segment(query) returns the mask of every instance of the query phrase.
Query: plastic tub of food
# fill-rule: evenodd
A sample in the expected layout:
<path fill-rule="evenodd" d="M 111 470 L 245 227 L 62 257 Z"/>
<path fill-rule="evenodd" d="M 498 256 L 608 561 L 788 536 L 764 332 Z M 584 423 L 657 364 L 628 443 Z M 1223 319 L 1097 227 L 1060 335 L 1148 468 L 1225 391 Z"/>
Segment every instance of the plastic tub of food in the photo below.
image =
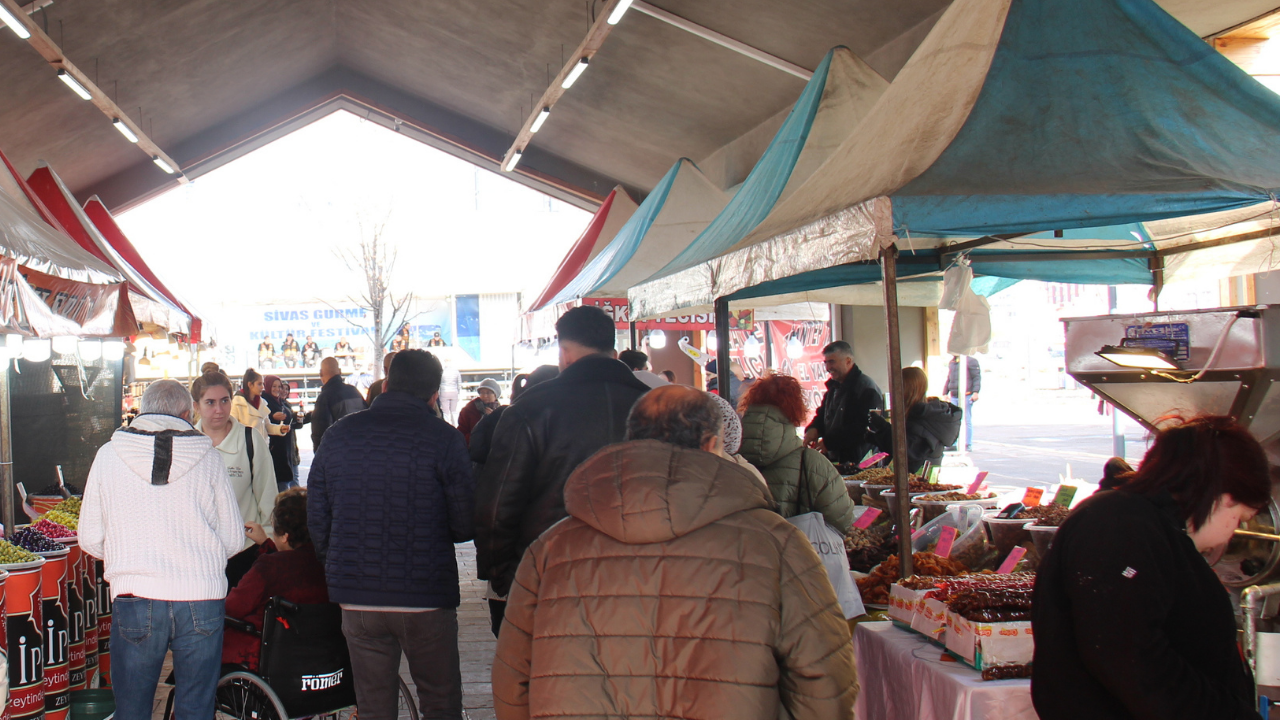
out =
<path fill-rule="evenodd" d="M 844 482 L 848 494 L 852 501 L 855 505 L 859 504 L 864 494 L 863 481 L 849 479 L 845 477 Z"/>
<path fill-rule="evenodd" d="M 989 539 L 992 544 L 996 546 L 998 553 L 1002 556 L 1006 555 L 1015 547 L 1031 539 L 1030 533 L 1026 528 L 1029 522 L 1025 519 L 998 518 L 995 513 L 983 516 L 983 521 L 986 526 Z"/>
<path fill-rule="evenodd" d="M 893 491 L 894 485 L 869 484 L 863 483 L 862 488 L 866 496 L 874 500 L 882 500 L 881 494 L 886 491 Z"/>
<path fill-rule="evenodd" d="M 987 510 L 999 507 L 1000 498 L 992 493 L 992 497 L 970 500 L 924 500 L 929 494 L 913 495 L 912 504 L 921 508 L 926 522 L 931 520 L 943 514 L 949 505 L 971 505 Z"/>
<path fill-rule="evenodd" d="M 1034 521 L 1025 525 L 1025 527 L 1029 532 L 1035 544 L 1036 551 L 1042 561 L 1047 554 L 1056 534 L 1059 529 L 1057 526 L 1038 526 Z"/>
<path fill-rule="evenodd" d="M 957 529 L 957 540 L 964 538 L 973 528 L 981 526 L 982 509 L 975 506 L 956 505 L 951 508 L 913 533 L 912 538 L 913 553 L 918 552 L 931 551 L 938 541 L 943 528 L 949 526 Z M 953 543 L 953 556 L 955 551 L 955 547 Z"/>

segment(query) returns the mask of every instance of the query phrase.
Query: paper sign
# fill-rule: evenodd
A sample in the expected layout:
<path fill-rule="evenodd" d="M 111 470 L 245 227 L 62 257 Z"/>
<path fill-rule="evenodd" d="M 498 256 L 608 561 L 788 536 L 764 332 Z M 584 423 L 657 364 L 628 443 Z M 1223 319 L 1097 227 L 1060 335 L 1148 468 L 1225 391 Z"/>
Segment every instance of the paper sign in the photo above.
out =
<path fill-rule="evenodd" d="M 858 466 L 859 469 L 866 469 L 874 465 L 889 456 L 889 454 L 884 452 L 875 454 L 861 462 Z"/>
<path fill-rule="evenodd" d="M 864 529 L 868 528 L 878 517 L 881 513 L 880 509 L 872 507 L 865 510 L 859 518 L 853 523 L 853 527 Z"/>
<path fill-rule="evenodd" d="M 930 467 L 928 474 L 928 482 L 931 484 L 937 484 L 939 479 L 940 469 L 939 467 Z"/>
<path fill-rule="evenodd" d="M 1014 548 L 997 570 L 997 574 L 1007 574 L 1011 573 L 1026 553 L 1026 549 L 1020 546 Z"/>
<path fill-rule="evenodd" d="M 1079 487 L 1065 484 L 1060 486 L 1053 499 L 1051 504 L 1058 505 L 1065 507 L 1069 507 Z"/>
<path fill-rule="evenodd" d="M 973 483 L 969 487 L 967 491 L 968 494 L 976 494 L 988 475 L 988 471 L 982 471 L 977 474 Z"/>
<path fill-rule="evenodd" d="M 1039 506 L 1043 493 L 1043 488 L 1032 487 L 1027 489 L 1021 502 L 1027 508 Z"/>
<path fill-rule="evenodd" d="M 940 537 L 935 550 L 935 554 L 944 558 L 948 558 L 958 534 L 957 528 L 950 526 L 944 526 L 941 531 Z"/>

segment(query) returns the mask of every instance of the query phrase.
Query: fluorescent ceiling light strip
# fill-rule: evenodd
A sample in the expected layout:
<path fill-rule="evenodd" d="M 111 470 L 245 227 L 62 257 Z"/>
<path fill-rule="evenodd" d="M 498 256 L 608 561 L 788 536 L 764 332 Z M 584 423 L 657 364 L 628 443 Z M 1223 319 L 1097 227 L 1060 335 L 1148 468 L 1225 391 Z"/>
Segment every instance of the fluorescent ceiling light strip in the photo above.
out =
<path fill-rule="evenodd" d="M 91 96 L 88 90 L 82 85 L 69 73 L 64 69 L 59 69 L 57 74 L 60 80 L 62 80 L 76 95 L 85 100 L 90 100 Z"/>
<path fill-rule="evenodd" d="M 535 119 L 530 128 L 530 133 L 537 133 L 543 125 L 549 116 L 550 112 L 550 107 L 544 107 Z"/>
<path fill-rule="evenodd" d="M 632 0 L 620 0 L 606 21 L 610 25 L 614 25 L 618 24 L 632 3 Z"/>
<path fill-rule="evenodd" d="M 588 63 L 587 58 L 581 58 L 577 64 L 576 64 L 562 83 L 562 89 L 569 89 L 583 73 L 587 69 Z"/>
<path fill-rule="evenodd" d="M 511 172 L 522 158 L 522 152 L 517 151 L 511 154 L 507 161 L 502 168 L 504 172 Z"/>
<path fill-rule="evenodd" d="M 21 39 L 27 39 L 31 37 L 29 30 L 3 5 L 0 5 L 0 20 L 6 25 Z"/>
<path fill-rule="evenodd" d="M 132 143 L 138 143 L 138 137 L 133 132 L 121 119 L 118 118 L 113 120 L 114 127 L 127 139 Z"/>
<path fill-rule="evenodd" d="M 152 158 L 154 163 L 161 169 L 168 174 L 173 174 L 177 171 L 173 167 L 160 156 L 157 155 Z"/>

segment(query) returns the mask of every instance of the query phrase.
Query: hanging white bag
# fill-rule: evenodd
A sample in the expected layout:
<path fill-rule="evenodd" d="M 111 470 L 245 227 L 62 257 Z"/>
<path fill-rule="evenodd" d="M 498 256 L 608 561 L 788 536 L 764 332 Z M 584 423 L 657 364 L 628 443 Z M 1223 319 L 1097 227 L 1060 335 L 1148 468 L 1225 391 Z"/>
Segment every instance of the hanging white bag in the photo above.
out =
<path fill-rule="evenodd" d="M 852 579 L 842 535 L 827 523 L 821 512 L 810 512 L 788 518 L 788 521 L 804 532 L 822 561 L 840 604 L 846 620 L 865 614 L 865 609 L 860 593 Z"/>

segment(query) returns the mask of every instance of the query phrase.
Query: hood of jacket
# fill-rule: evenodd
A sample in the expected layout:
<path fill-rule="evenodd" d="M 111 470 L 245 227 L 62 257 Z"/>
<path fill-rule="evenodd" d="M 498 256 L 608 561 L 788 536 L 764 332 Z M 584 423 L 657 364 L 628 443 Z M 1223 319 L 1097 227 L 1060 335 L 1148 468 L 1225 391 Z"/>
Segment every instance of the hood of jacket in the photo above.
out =
<path fill-rule="evenodd" d="M 668 541 L 687 534 L 734 513 L 757 508 L 768 509 L 770 504 L 761 485 L 750 474 L 735 463 L 708 452 L 681 448 L 655 440 L 639 440 L 608 446 L 583 463 L 568 479 L 565 486 L 565 501 L 568 514 L 618 541 L 630 544 L 645 544 Z"/>
<path fill-rule="evenodd" d="M 113 435 L 111 444 L 118 457 L 140 479 L 153 485 L 163 485 L 184 475 L 212 449 L 212 442 L 184 419 L 168 415 L 150 413 L 137 416 L 128 427 L 117 430 Z"/>
<path fill-rule="evenodd" d="M 739 454 L 758 467 L 765 467 L 773 464 L 803 446 L 796 432 L 796 426 L 790 422 L 779 408 L 769 405 L 753 405 L 748 408 L 742 419 L 742 439 Z"/>
<path fill-rule="evenodd" d="M 949 445 L 955 442 L 961 429 L 963 412 L 959 407 L 936 398 L 931 398 L 912 407 L 908 415 L 908 425 L 918 432 L 931 436 L 942 445 Z"/>

